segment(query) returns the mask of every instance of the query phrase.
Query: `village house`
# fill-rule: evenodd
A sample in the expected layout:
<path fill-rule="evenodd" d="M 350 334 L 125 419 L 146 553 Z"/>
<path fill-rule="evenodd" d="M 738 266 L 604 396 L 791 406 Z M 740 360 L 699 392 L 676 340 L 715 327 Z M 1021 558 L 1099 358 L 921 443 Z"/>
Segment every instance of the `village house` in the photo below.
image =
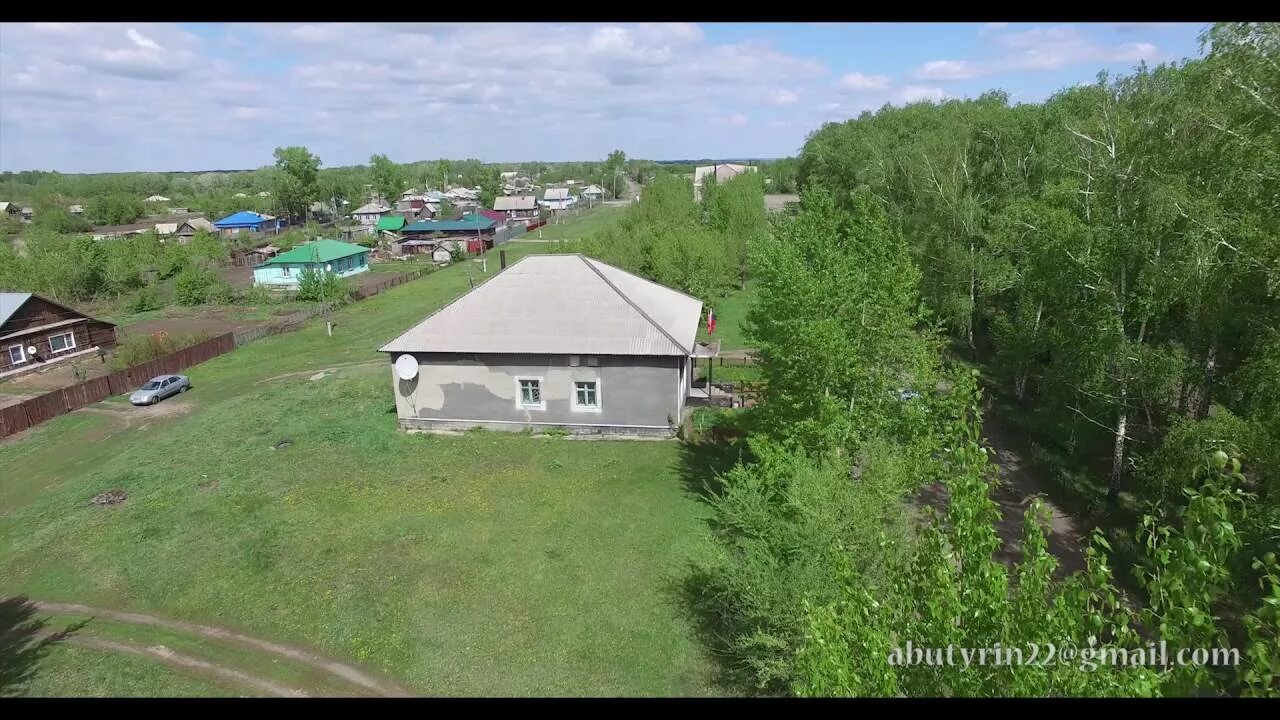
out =
<path fill-rule="evenodd" d="M 273 216 L 245 210 L 226 217 L 213 223 L 219 232 L 226 237 L 236 236 L 244 232 L 255 233 L 271 232 L 277 234 L 284 225 L 284 221 Z"/>
<path fill-rule="evenodd" d="M 196 217 L 185 220 L 177 225 L 174 234 L 178 236 L 180 244 L 188 244 L 197 232 L 215 233 L 217 230 L 212 222 L 203 217 Z"/>
<path fill-rule="evenodd" d="M 412 212 L 415 214 L 423 209 L 425 205 L 425 201 L 422 196 L 405 194 L 397 203 L 397 210 L 401 212 Z"/>
<path fill-rule="evenodd" d="M 506 224 L 508 218 L 505 213 L 494 210 L 480 209 L 475 214 L 492 220 L 499 229 Z"/>
<path fill-rule="evenodd" d="M 32 207 L 22 207 L 20 213 L 22 221 L 29 223 L 33 221 L 34 212 Z"/>
<path fill-rule="evenodd" d="M 408 222 L 406 218 L 400 215 L 389 215 L 379 219 L 375 227 L 375 232 L 379 234 L 384 234 L 393 235 L 400 232 Z"/>
<path fill-rule="evenodd" d="M 576 202 L 576 198 L 571 196 L 567 188 L 547 188 L 544 192 L 543 197 L 539 204 L 549 210 L 562 210 L 572 207 Z"/>
<path fill-rule="evenodd" d="M 0 203 L 0 214 L 8 216 L 15 216 L 20 214 L 20 209 L 18 205 L 12 202 L 4 201 Z"/>
<path fill-rule="evenodd" d="M 0 358 L 0 377 L 15 375 L 45 367 L 69 359 L 113 348 L 116 344 L 116 325 L 83 314 L 72 308 L 32 293 L 0 292 L 0 349 L 4 350 Z"/>
<path fill-rule="evenodd" d="M 318 201 L 310 204 L 308 211 L 311 217 L 319 222 L 329 222 L 335 214 L 333 209 L 329 204 Z"/>
<path fill-rule="evenodd" d="M 525 257 L 380 348 L 389 357 L 397 412 L 401 428 L 432 431 L 483 428 L 511 430 L 562 428 L 576 434 L 672 436 L 680 422 L 691 387 L 691 364 L 702 305 L 699 300 L 583 255 L 534 255 Z"/>
<path fill-rule="evenodd" d="M 406 225 L 400 230 L 405 239 L 424 239 L 430 237 L 450 238 L 466 243 L 465 248 L 468 253 L 478 254 L 489 248 L 493 248 L 496 223 L 492 219 L 477 215 L 466 215 L 458 220 L 438 220 L 420 221 Z"/>
<path fill-rule="evenodd" d="M 494 198 L 494 211 L 504 213 L 507 219 L 526 219 L 538 217 L 539 213 L 538 203 L 534 195 L 522 195 L 520 196 L 504 196 Z"/>
<path fill-rule="evenodd" d="M 366 226 L 376 226 L 379 220 L 389 212 L 389 208 L 380 204 L 370 202 L 358 208 L 351 213 L 352 218 L 356 220 L 359 224 Z"/>
<path fill-rule="evenodd" d="M 603 199 L 605 193 L 604 189 L 597 185 L 593 184 L 583 188 L 580 192 L 580 196 L 585 199 L 593 200 L 594 201 Z"/>
<path fill-rule="evenodd" d="M 74 215 L 81 215 L 84 213 L 84 209 L 82 205 L 69 205 L 68 212 Z"/>
<path fill-rule="evenodd" d="M 723 163 L 696 167 L 693 178 L 694 196 L 695 201 L 701 201 L 701 190 L 706 177 L 713 177 L 716 183 L 723 183 L 746 172 L 757 172 L 759 167 L 730 163 Z"/>
<path fill-rule="evenodd" d="M 143 202 L 153 203 L 154 202 L 169 202 L 170 198 L 160 195 L 157 194 L 146 197 Z"/>
<path fill-rule="evenodd" d="M 336 240 L 320 238 L 279 254 L 255 267 L 253 271 L 255 285 L 283 288 L 296 288 L 303 271 L 309 269 L 319 272 L 329 272 L 341 277 L 348 277 L 368 271 L 369 248 Z"/>

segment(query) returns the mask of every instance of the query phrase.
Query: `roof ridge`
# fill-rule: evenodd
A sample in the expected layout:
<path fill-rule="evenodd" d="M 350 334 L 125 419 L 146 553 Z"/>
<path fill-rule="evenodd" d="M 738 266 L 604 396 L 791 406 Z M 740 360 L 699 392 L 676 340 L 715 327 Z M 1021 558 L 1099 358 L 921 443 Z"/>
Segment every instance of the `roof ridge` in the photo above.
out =
<path fill-rule="evenodd" d="M 511 268 L 535 255 L 527 255 L 514 261 L 507 268 L 501 269 L 493 275 L 483 280 L 475 286 L 429 314 L 416 324 L 380 345 L 378 352 L 384 352 L 384 348 L 428 321 L 475 292 L 485 285 L 498 277 Z"/>
<path fill-rule="evenodd" d="M 619 267 L 595 258 L 586 258 L 591 261 L 629 275 L 641 281 L 654 286 L 662 290 L 675 293 L 691 300 L 693 300 L 705 306 L 706 304 L 701 299 L 674 288 L 636 274 Z"/>
<path fill-rule="evenodd" d="M 593 264 L 593 260 L 578 252 L 576 256 L 599 277 L 620 297 L 635 310 L 648 322 L 660 332 L 678 348 L 687 353 L 692 353 L 691 349 L 684 346 L 671 335 L 663 326 L 658 323 L 624 293 L 597 268 Z"/>

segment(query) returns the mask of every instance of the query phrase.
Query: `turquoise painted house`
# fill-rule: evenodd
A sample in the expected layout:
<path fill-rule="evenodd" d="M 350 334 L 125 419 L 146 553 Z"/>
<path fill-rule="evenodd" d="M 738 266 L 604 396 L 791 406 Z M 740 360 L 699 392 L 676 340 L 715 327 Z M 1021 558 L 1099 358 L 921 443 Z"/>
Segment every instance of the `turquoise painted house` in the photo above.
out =
<path fill-rule="evenodd" d="M 343 278 L 369 271 L 368 260 L 369 248 L 330 239 L 317 239 L 276 256 L 253 269 L 255 285 L 260 285 L 279 288 L 295 288 L 302 272 L 306 269 L 333 273 Z"/>

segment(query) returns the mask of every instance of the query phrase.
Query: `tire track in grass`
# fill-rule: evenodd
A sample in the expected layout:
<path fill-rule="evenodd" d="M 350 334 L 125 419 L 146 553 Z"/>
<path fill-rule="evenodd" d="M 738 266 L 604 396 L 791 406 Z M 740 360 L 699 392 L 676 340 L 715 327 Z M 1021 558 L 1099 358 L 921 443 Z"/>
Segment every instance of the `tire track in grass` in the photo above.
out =
<path fill-rule="evenodd" d="M 282 685 L 269 680 L 255 677 L 234 669 L 218 665 L 176 652 L 162 645 L 145 646 L 100 638 L 70 635 L 63 637 L 58 641 L 93 650 L 130 654 L 159 661 L 172 667 L 197 673 L 251 688 L 278 697 L 310 697 L 306 691 Z M 38 633 L 47 638 L 58 633 Z"/>
<path fill-rule="evenodd" d="M 351 683 L 384 696 L 395 697 L 410 697 L 410 693 L 395 685 L 376 678 L 350 665 L 316 655 L 300 648 L 263 640 L 221 628 L 182 621 L 170 620 L 142 613 L 116 611 L 75 604 L 31 601 L 40 610 L 51 613 L 96 616 L 123 623 L 152 626 L 230 642 L 259 651 L 273 654 L 317 668 Z"/>

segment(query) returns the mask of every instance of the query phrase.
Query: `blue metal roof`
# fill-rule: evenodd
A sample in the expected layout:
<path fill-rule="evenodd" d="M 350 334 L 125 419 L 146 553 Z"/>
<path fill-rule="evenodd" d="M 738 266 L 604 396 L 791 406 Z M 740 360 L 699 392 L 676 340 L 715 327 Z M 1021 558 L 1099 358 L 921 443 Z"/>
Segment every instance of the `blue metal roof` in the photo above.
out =
<path fill-rule="evenodd" d="M 219 220 L 214 223 L 215 227 L 221 228 L 226 227 L 241 227 L 261 225 L 274 219 L 255 212 L 246 210 L 234 214 Z"/>
<path fill-rule="evenodd" d="M 418 221 L 404 227 L 401 231 L 406 233 L 419 232 L 475 231 L 491 229 L 495 225 L 494 220 L 480 216 L 468 215 L 459 220 L 441 221 Z"/>

